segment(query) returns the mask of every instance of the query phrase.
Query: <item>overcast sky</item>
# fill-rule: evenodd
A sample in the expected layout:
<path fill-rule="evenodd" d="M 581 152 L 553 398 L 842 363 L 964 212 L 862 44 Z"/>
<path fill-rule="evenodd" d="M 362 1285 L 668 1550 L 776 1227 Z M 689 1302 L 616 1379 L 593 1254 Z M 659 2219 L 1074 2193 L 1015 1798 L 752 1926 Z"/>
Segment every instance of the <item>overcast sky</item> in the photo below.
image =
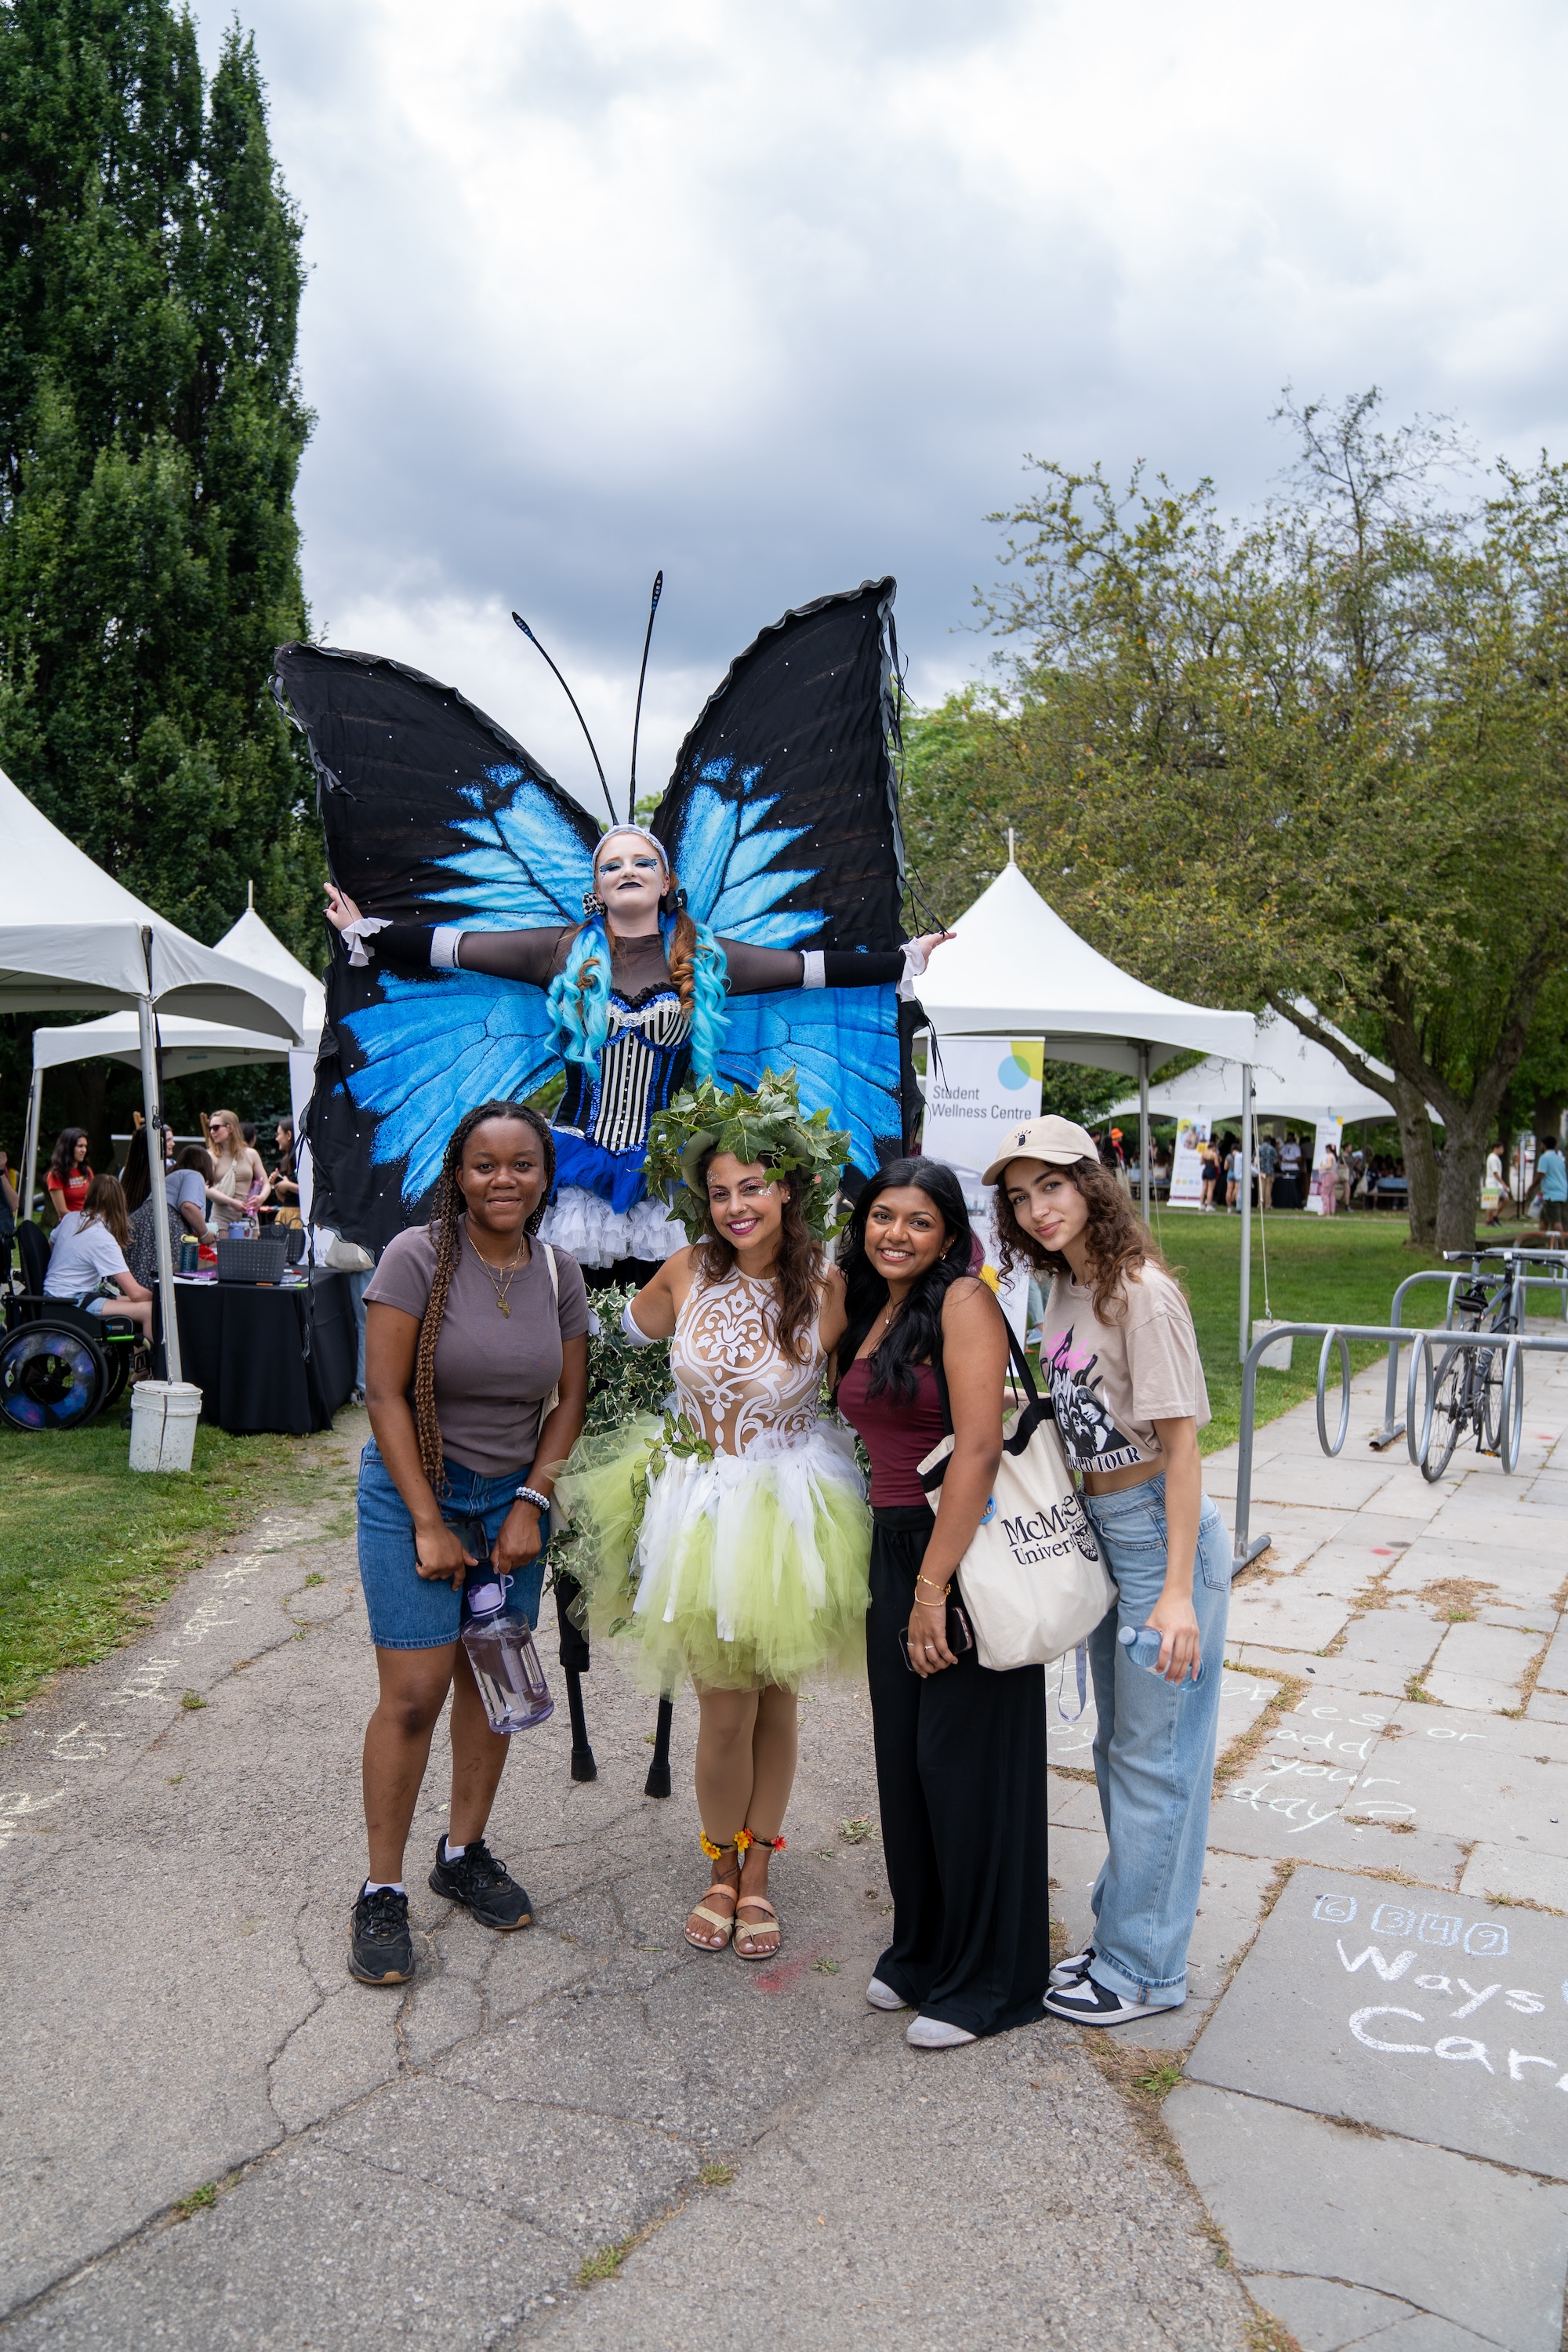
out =
<path fill-rule="evenodd" d="M 997 543 L 984 513 L 1022 493 L 1024 453 L 1212 477 L 1236 508 L 1261 496 L 1289 452 L 1268 419 L 1287 380 L 1306 398 L 1383 384 L 1394 420 L 1417 408 L 1461 416 L 1487 452 L 1568 451 L 1563 422 L 1568 288 L 1563 259 L 1566 19 L 1550 0 L 1323 0 L 1311 11 L 1222 0 L 240 0 L 270 88 L 274 147 L 307 223 L 302 380 L 320 420 L 300 478 L 308 594 L 328 640 L 396 656 L 463 688 L 586 798 L 592 775 L 558 689 L 507 617 L 515 604 L 569 674 L 612 774 L 624 774 L 647 588 L 658 565 L 667 576 L 644 721 L 643 787 L 664 781 L 681 734 L 734 654 L 790 604 L 891 570 L 912 692 L 930 702 L 985 662 L 986 643 L 964 633 Z M 231 1 L 197 0 L 210 67 Z"/>

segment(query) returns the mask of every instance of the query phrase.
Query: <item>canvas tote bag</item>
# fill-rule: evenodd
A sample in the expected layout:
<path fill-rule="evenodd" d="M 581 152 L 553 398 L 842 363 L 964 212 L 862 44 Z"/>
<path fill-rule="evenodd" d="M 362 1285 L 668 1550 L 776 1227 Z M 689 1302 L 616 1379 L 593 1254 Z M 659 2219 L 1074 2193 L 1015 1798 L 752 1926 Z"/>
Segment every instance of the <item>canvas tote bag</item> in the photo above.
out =
<path fill-rule="evenodd" d="M 1073 1486 L 1048 1401 L 1040 1399 L 1026 1359 L 1009 1326 L 1009 1347 L 1025 1402 L 1004 1421 L 1003 1455 L 986 1510 L 957 1571 L 981 1665 L 997 1672 L 1053 1662 L 1081 1643 L 1116 1601 L 1117 1588 L 1103 1562 L 1078 1492 Z M 932 1356 L 948 1434 L 917 1466 L 928 1503 L 934 1513 L 954 1443 L 946 1382 L 941 1363 Z"/>

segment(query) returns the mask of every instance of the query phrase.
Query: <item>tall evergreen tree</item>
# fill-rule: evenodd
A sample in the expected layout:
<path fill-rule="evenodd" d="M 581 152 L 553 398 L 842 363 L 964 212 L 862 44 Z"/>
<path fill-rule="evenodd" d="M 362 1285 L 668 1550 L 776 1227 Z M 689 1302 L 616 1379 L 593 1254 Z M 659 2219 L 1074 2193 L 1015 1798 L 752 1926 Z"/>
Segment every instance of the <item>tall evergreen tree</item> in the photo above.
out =
<path fill-rule="evenodd" d="M 296 369 L 301 225 L 273 163 L 255 44 L 234 26 L 205 89 L 193 25 L 169 0 L 0 0 L 0 765 L 75 842 L 158 910 L 210 942 L 233 922 L 254 877 L 259 911 L 300 953 L 320 956 L 314 887 L 321 866 L 308 775 L 272 707 L 266 682 L 273 646 L 307 627 L 291 497 L 310 425 Z"/>

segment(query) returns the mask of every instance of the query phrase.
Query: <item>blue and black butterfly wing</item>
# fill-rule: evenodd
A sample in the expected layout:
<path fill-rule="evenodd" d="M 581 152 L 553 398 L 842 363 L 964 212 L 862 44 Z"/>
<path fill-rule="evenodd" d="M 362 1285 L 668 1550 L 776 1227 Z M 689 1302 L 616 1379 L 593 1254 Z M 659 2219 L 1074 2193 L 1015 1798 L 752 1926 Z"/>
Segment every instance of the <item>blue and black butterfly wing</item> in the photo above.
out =
<path fill-rule="evenodd" d="M 274 692 L 310 743 L 332 879 L 367 912 L 400 920 L 456 923 L 468 929 L 546 929 L 579 920 L 598 827 L 512 738 L 453 689 L 385 657 L 290 644 L 276 656 Z M 438 1171 L 445 1139 L 464 1110 L 492 1097 L 525 1097 L 559 1070 L 541 990 L 470 972 L 396 973 L 377 961 L 358 969 L 334 952 L 327 979 L 327 1020 L 309 1121 L 317 1220 L 376 1250 L 416 1216 Z"/>
<path fill-rule="evenodd" d="M 903 865 L 892 751 L 897 727 L 892 619 L 895 582 L 886 577 L 787 613 L 737 659 L 689 733 L 651 827 L 665 844 L 691 908 L 719 934 L 760 947 L 891 950 L 900 942 Z M 868 1171 L 902 1148 L 898 1007 L 892 989 L 880 989 L 798 991 L 733 998 L 720 1069 L 729 1081 L 754 1085 L 764 1068 L 796 1067 L 804 1108 L 824 1108 L 851 1134 L 853 1160 Z"/>

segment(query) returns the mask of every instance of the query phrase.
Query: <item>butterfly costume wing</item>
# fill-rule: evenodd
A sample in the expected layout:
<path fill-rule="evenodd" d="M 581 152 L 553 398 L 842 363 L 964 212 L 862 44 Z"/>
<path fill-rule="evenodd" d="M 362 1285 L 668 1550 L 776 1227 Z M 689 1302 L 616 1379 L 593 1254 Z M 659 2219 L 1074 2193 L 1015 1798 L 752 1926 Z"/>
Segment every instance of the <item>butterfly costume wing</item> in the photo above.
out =
<path fill-rule="evenodd" d="M 695 914 L 721 936 L 758 948 L 896 950 L 904 873 L 891 745 L 896 740 L 892 578 L 882 578 L 788 612 L 737 658 L 689 732 L 653 822 Z M 764 1070 L 795 1069 L 803 1109 L 825 1108 L 850 1134 L 852 1160 L 868 1173 L 902 1149 L 898 1007 L 891 986 L 783 991 L 731 996 L 718 1069 L 724 1081 L 754 1087 Z"/>
<path fill-rule="evenodd" d="M 599 828 L 510 735 L 454 689 L 385 657 L 294 643 L 278 651 L 273 690 L 310 743 L 331 878 L 348 896 L 391 919 L 458 924 L 470 929 L 531 929 L 578 921 Z M 560 1069 L 542 990 L 468 971 L 395 971 L 375 961 L 358 968 L 338 952 L 327 974 L 327 1016 L 309 1123 L 316 1220 L 375 1251 L 421 1212 L 456 1118 L 475 1103 L 529 1096 Z"/>

